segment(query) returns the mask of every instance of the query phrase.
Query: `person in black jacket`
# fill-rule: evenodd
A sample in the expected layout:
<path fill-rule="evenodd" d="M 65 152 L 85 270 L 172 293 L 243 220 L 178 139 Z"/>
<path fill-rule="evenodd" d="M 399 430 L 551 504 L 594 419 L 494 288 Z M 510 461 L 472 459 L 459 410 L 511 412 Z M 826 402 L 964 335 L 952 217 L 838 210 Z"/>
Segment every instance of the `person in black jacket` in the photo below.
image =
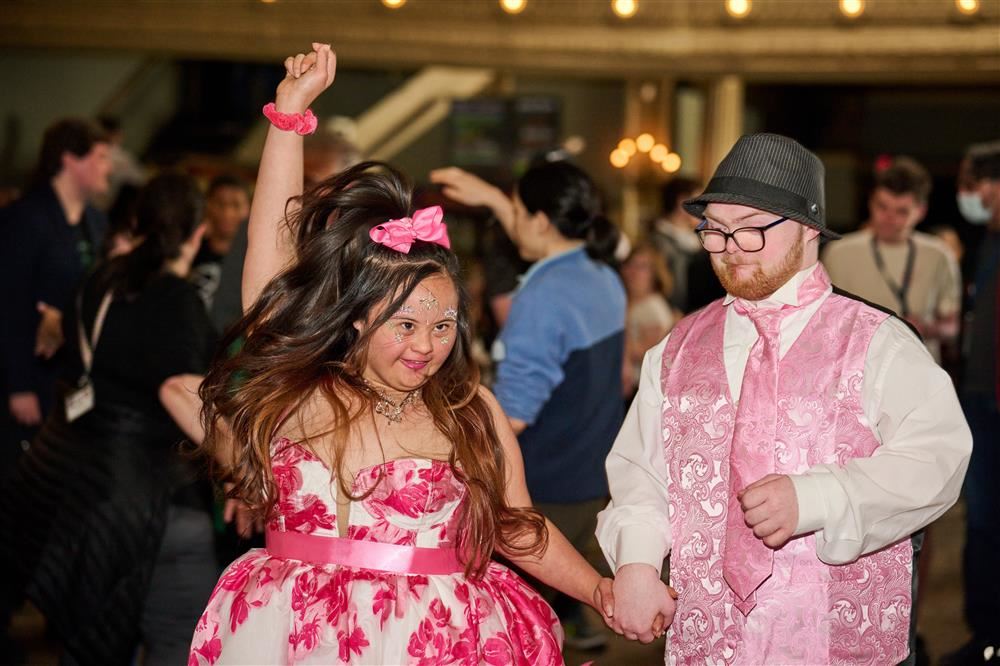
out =
<path fill-rule="evenodd" d="M 201 195 L 191 177 L 165 173 L 152 180 L 139 195 L 133 232 L 136 248 L 103 264 L 87 278 L 66 314 L 66 363 L 60 396 L 40 432 L 0 489 L 0 533 L 13 536 L 0 540 L 0 620 L 15 610 L 25 596 L 44 614 L 50 630 L 63 644 L 62 664 L 131 664 L 141 642 L 146 666 L 185 663 L 194 626 L 219 573 L 214 551 L 210 488 L 178 446 L 184 437 L 162 403 L 164 387 L 176 376 L 206 372 L 217 338 L 198 293 L 187 277 L 204 229 L 200 224 Z M 81 390 L 90 390 L 90 398 L 80 400 Z"/>
<path fill-rule="evenodd" d="M 0 284 L 4 284 L 0 305 L 0 388 L 3 398 L 0 450 L 0 479 L 39 427 L 54 400 L 54 382 L 61 359 L 58 351 L 62 344 L 62 315 L 70 305 L 75 288 L 97 258 L 106 226 L 105 216 L 89 203 L 90 198 L 107 190 L 110 166 L 109 143 L 101 130 L 85 120 L 67 119 L 55 123 L 45 131 L 40 157 L 32 186 L 23 197 L 4 210 L 0 223 Z"/>

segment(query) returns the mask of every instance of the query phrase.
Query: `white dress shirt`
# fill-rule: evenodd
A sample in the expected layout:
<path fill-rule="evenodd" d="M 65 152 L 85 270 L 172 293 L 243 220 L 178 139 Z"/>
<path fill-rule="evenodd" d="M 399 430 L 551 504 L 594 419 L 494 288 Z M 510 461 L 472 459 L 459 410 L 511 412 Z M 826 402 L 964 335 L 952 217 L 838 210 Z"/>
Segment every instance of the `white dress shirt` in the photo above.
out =
<path fill-rule="evenodd" d="M 799 520 L 795 535 L 815 532 L 817 557 L 828 564 L 845 564 L 908 536 L 942 515 L 958 498 L 971 451 L 972 438 L 949 376 L 935 363 L 920 340 L 899 320 L 890 316 L 876 330 L 866 355 L 861 402 L 880 446 L 871 457 L 853 459 L 844 466 L 823 463 L 791 477 L 798 498 Z M 644 356 L 638 391 L 606 463 L 612 502 L 598 517 L 597 538 L 613 570 L 630 563 L 647 563 L 659 570 L 673 543 L 668 517 L 667 467 L 661 423 L 664 406 L 660 376 L 668 336 Z M 758 335 L 752 321 L 729 306 L 725 315 L 724 360 L 731 396 L 738 402 L 745 364 Z M 779 352 L 782 358 L 798 337 L 814 313 L 829 296 L 829 292 L 811 304 L 782 318 Z M 798 273 L 760 306 L 798 305 L 798 287 L 815 269 L 815 265 Z M 735 299 L 727 295 L 726 305 Z"/>

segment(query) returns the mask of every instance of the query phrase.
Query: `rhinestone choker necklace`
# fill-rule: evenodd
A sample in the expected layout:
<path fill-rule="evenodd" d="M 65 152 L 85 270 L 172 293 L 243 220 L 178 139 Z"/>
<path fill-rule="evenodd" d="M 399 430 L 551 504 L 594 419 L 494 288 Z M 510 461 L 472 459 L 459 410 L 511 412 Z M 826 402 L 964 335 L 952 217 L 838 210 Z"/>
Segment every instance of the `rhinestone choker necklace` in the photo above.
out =
<path fill-rule="evenodd" d="M 402 422 L 403 412 L 406 407 L 415 403 L 419 398 L 421 392 L 419 388 L 409 392 L 398 402 L 389 397 L 385 392 L 375 387 L 365 380 L 365 386 L 376 398 L 374 409 L 375 413 L 379 414 L 386 417 L 389 424 Z"/>

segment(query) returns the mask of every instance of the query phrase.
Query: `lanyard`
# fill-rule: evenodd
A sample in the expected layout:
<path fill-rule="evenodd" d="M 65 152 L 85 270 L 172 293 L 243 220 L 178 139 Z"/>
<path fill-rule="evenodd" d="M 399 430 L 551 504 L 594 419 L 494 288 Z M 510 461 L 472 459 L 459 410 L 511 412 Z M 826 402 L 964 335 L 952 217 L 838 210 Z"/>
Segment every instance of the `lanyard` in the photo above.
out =
<path fill-rule="evenodd" d="M 82 320 L 82 298 L 78 300 L 78 327 L 81 357 L 83 362 L 85 375 L 89 375 L 93 364 L 93 358 L 106 316 L 108 310 L 112 300 L 112 294 L 109 290 L 104 296 L 100 304 L 94 323 L 91 339 L 87 340 Z"/>
<path fill-rule="evenodd" d="M 908 310 L 907 295 L 911 284 L 915 258 L 915 244 L 911 237 L 907 242 L 907 255 L 901 284 L 897 285 L 894 279 L 889 275 L 875 237 L 873 235 L 871 243 L 875 263 L 885 283 L 896 297 L 900 304 L 899 317 L 906 318 L 909 314 Z"/>

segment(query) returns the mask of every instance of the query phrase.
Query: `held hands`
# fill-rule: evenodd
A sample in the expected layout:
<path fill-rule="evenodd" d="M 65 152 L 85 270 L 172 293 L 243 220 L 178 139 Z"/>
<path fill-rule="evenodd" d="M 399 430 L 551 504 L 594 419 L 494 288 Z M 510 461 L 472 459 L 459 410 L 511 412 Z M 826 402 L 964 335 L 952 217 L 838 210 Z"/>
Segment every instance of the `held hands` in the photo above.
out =
<path fill-rule="evenodd" d="M 769 474 L 746 487 L 737 496 L 744 513 L 745 522 L 768 547 L 775 549 L 782 547 L 793 535 L 798 525 L 798 503 L 794 485 L 787 475 Z"/>
<path fill-rule="evenodd" d="M 285 59 L 286 76 L 279 84 L 277 88 L 275 104 L 278 111 L 284 113 L 303 113 L 319 95 L 329 87 L 334 80 L 336 71 L 336 55 L 329 44 L 312 43 L 313 52 L 305 54 L 300 53 Z"/>
<path fill-rule="evenodd" d="M 660 636 L 673 621 L 676 608 L 677 592 L 661 581 L 655 568 L 649 565 L 637 563 L 625 565 L 618 569 L 613 585 L 609 609 L 607 596 L 603 596 L 602 614 L 609 626 L 617 633 L 631 640 L 638 640 L 643 643 L 649 643 Z"/>

